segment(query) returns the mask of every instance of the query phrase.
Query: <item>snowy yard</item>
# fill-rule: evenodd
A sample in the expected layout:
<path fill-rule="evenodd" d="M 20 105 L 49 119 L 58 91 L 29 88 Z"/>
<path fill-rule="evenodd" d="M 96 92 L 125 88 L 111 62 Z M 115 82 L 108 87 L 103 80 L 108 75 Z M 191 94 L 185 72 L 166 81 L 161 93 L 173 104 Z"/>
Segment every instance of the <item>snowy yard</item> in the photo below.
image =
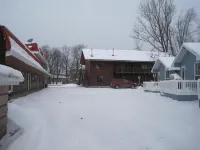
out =
<path fill-rule="evenodd" d="M 23 134 L 16 140 L 12 144 L 8 149 L 11 150 L 200 150 L 200 111 L 197 101 L 189 102 L 179 102 L 163 97 L 158 94 L 148 93 L 143 92 L 142 89 L 132 90 L 134 89 L 120 89 L 120 90 L 100 88 L 84 88 L 72 85 L 68 86 L 53 86 L 36 93 L 30 95 L 19 99 L 9 105 L 9 118 L 23 128 Z"/>

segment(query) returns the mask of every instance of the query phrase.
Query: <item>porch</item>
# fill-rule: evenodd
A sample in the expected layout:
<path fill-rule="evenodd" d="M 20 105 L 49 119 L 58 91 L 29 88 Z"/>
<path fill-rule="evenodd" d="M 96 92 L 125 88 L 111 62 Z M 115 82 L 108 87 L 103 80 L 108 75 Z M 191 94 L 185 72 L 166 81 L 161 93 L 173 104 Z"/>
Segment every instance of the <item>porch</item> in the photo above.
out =
<path fill-rule="evenodd" d="M 137 82 L 135 83 L 141 84 L 146 81 L 152 81 L 156 80 L 151 72 L 152 66 L 153 64 L 150 62 L 117 62 L 113 64 L 113 74 L 114 78 L 124 78 L 130 81 Z"/>

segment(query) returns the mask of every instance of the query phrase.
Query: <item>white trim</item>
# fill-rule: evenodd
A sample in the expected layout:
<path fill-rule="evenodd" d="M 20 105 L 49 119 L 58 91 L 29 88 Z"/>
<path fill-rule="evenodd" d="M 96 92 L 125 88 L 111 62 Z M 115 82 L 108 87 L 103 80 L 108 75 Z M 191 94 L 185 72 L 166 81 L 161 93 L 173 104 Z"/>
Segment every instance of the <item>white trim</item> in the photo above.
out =
<path fill-rule="evenodd" d="M 191 52 L 192 54 L 196 56 L 196 60 L 198 56 L 199 58 L 199 55 L 191 49 L 183 44 L 180 49 L 174 60 L 172 64 L 173 67 L 175 63 L 180 54 L 183 50 L 183 48 L 187 49 L 185 50 Z M 183 58 L 185 56 L 184 54 Z"/>
<path fill-rule="evenodd" d="M 200 76 L 200 75 L 196 75 L 196 64 L 199 63 L 200 65 L 200 61 L 196 61 L 195 63 L 194 61 L 194 80 L 196 80 L 196 77 L 199 76 Z"/>
<path fill-rule="evenodd" d="M 167 69 L 170 71 L 180 71 L 180 67 L 171 67 Z"/>
<path fill-rule="evenodd" d="M 157 81 L 160 81 L 160 72 L 158 72 L 157 75 Z"/>
<path fill-rule="evenodd" d="M 160 66 L 161 63 L 159 59 L 156 60 L 153 66 L 151 71 L 153 73 L 155 72 L 153 70 L 156 70 L 155 67 L 157 65 L 157 66 Z M 159 67 L 158 67 L 159 68 Z M 158 70 L 158 69 L 157 70 Z"/>
<path fill-rule="evenodd" d="M 180 70 L 181 77 L 184 81 L 185 79 L 185 77 L 186 73 L 185 75 L 186 69 L 186 67 L 185 66 L 181 66 L 181 72 Z M 182 70 L 184 67 L 184 79 L 182 75 Z"/>
<path fill-rule="evenodd" d="M 183 43 L 183 47 L 190 52 L 197 57 L 199 57 L 199 55 L 189 47 L 184 44 Z"/>

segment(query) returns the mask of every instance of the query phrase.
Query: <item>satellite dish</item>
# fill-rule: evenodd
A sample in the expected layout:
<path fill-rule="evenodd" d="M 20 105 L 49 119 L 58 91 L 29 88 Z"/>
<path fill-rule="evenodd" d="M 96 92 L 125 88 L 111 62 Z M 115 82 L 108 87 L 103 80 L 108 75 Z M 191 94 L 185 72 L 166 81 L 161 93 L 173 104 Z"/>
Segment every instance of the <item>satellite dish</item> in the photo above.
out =
<path fill-rule="evenodd" d="M 27 41 L 27 42 L 32 43 L 33 39 L 32 38 Z"/>

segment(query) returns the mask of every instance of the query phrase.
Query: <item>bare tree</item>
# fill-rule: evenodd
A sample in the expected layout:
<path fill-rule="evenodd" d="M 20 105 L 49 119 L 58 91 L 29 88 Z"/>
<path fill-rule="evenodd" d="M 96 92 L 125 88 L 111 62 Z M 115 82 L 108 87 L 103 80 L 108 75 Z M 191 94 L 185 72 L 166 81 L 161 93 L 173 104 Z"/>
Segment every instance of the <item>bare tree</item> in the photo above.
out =
<path fill-rule="evenodd" d="M 71 54 L 72 52 L 72 57 L 71 70 L 71 74 L 73 74 L 73 78 L 74 82 L 79 78 L 80 61 L 81 57 L 81 53 L 83 48 L 85 48 L 85 45 L 77 45 L 73 47 L 72 46 Z"/>
<path fill-rule="evenodd" d="M 53 50 L 47 45 L 45 45 L 40 48 L 44 54 L 46 58 L 48 63 L 49 71 L 52 75 L 54 66 L 53 57 Z"/>
<path fill-rule="evenodd" d="M 179 48 L 181 47 L 184 42 L 193 42 L 193 39 L 192 34 L 197 31 L 195 31 L 193 26 L 194 22 L 196 19 L 197 15 L 194 9 L 193 8 L 189 8 L 191 9 L 188 9 L 186 13 L 183 16 L 182 14 L 180 15 L 176 24 L 176 38 Z"/>
<path fill-rule="evenodd" d="M 63 66 L 63 62 L 62 55 L 61 51 L 57 48 L 53 48 L 52 58 L 53 66 L 53 74 L 56 75 L 56 85 L 58 82 L 58 78 L 62 70 Z"/>
<path fill-rule="evenodd" d="M 71 49 L 65 45 L 65 46 L 62 47 L 62 51 L 63 61 L 63 68 L 65 72 L 66 78 L 66 82 L 68 83 L 69 72 L 70 68 L 70 59 L 71 61 L 70 57 L 71 53 Z"/>
<path fill-rule="evenodd" d="M 55 79 L 57 85 L 58 80 L 58 76 L 59 77 L 61 73 L 65 72 L 66 80 L 67 84 L 68 82 L 68 77 L 69 77 L 75 82 L 79 79 L 80 71 L 80 66 L 81 68 L 80 62 L 82 49 L 86 47 L 85 45 L 78 45 L 71 47 L 69 47 L 65 45 L 65 46 L 62 47 L 61 50 L 58 48 L 50 48 L 49 46 L 45 46 L 41 47 L 42 50 L 45 54 L 46 55 L 49 66 L 50 73 L 55 76 L 53 78 L 53 84 Z"/>
<path fill-rule="evenodd" d="M 148 1 L 142 1 L 139 6 L 139 9 L 140 17 L 137 18 L 137 22 L 133 31 L 133 34 L 132 38 L 143 41 L 148 43 L 155 49 L 162 52 L 170 52 L 171 49 L 173 49 L 173 46 L 170 47 L 170 31 L 173 15 L 174 17 L 175 10 L 175 6 L 173 0 L 150 0 Z"/>
<path fill-rule="evenodd" d="M 134 39 L 135 44 L 135 48 L 134 49 L 141 51 L 143 46 L 143 42 L 139 39 L 139 34 L 138 36 L 137 32 L 135 36 L 138 37 Z"/>

